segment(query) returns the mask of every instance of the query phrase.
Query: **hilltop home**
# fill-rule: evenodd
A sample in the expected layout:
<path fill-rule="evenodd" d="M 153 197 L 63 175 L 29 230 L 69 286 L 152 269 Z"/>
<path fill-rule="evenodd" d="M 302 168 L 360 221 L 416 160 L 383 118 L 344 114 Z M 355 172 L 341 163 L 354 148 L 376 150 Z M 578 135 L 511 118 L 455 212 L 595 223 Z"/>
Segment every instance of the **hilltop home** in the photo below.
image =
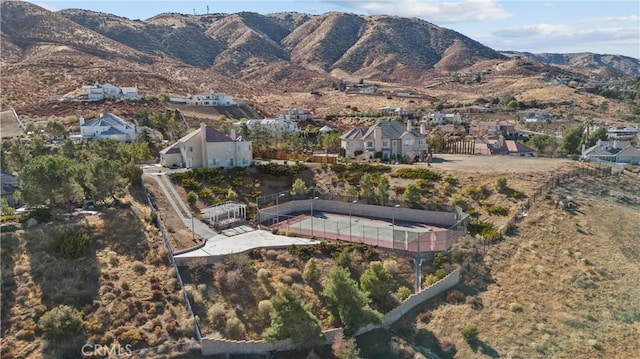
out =
<path fill-rule="evenodd" d="M 132 123 L 125 120 L 111 113 L 104 114 L 100 113 L 98 117 L 93 119 L 85 120 L 81 116 L 79 119 L 80 123 L 81 137 L 84 139 L 114 139 L 118 141 L 123 141 L 130 142 L 135 141 L 137 137 L 136 130 L 136 126 Z"/>
<path fill-rule="evenodd" d="M 160 152 L 160 161 L 163 166 L 168 167 L 185 167 L 189 168 L 212 167 L 225 168 L 242 167 L 246 167 L 252 164 L 253 160 L 251 141 L 245 141 L 241 137 L 236 137 L 235 130 L 228 136 L 210 127 L 203 123 L 201 123 L 198 129 L 180 139 L 174 144 L 166 148 Z"/>
<path fill-rule="evenodd" d="M 278 118 L 282 118 L 286 120 L 295 121 L 309 121 L 314 119 L 314 115 L 310 111 L 306 109 L 290 108 L 291 109 L 286 109 L 278 111 Z"/>
<path fill-rule="evenodd" d="M 429 113 L 421 118 L 423 122 L 436 125 L 453 124 L 458 124 L 462 123 L 461 116 L 459 112 L 451 113 L 444 113 L 439 111 L 434 113 Z"/>
<path fill-rule="evenodd" d="M 244 123 L 250 131 L 260 127 L 270 132 L 274 133 L 279 131 L 290 132 L 300 132 L 296 122 L 286 118 L 282 117 L 277 118 L 253 119 L 248 120 Z M 242 121 L 235 124 L 238 125 L 242 125 Z"/>
<path fill-rule="evenodd" d="M 102 84 L 96 81 L 93 85 L 84 85 L 81 89 L 81 97 L 85 98 L 89 101 L 98 101 L 106 99 L 127 99 L 134 100 L 139 98 L 137 87 L 118 87 L 108 83 Z"/>
<path fill-rule="evenodd" d="M 603 161 L 621 163 L 640 164 L 640 149 L 636 148 L 629 143 L 631 142 L 614 140 L 612 141 L 606 141 L 598 140 L 595 145 L 587 149 L 585 145 L 583 145 L 581 159 L 588 161 Z"/>
<path fill-rule="evenodd" d="M 544 122 L 549 121 L 553 119 L 553 115 L 546 111 L 539 109 L 530 109 L 530 110 L 518 112 L 518 116 L 520 120 L 526 123 L 533 123 Z"/>
<path fill-rule="evenodd" d="M 381 121 L 368 128 L 364 127 L 357 127 L 345 133 L 341 137 L 341 147 L 344 151 L 346 157 L 353 158 L 358 154 L 363 153 L 368 154 L 368 159 L 375 157 L 379 157 L 384 160 L 403 160 L 409 162 L 425 160 L 424 159 L 428 151 L 428 146 L 426 140 L 426 135 L 418 132 L 412 129 L 411 121 L 407 121 L 406 129 L 402 122 L 394 121 Z"/>
<path fill-rule="evenodd" d="M 192 96 L 190 95 L 185 99 L 187 105 L 196 106 L 235 106 L 232 95 L 227 94 L 223 93 L 217 93 L 213 90 L 209 90 L 208 92 L 199 93 Z"/>

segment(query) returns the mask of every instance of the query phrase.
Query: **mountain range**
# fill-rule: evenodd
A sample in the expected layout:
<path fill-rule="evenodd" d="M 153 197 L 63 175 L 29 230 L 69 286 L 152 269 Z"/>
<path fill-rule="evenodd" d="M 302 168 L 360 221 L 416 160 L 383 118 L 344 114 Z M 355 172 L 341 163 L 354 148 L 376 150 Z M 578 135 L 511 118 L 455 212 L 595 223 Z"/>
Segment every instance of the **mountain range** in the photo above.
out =
<path fill-rule="evenodd" d="M 46 95 L 73 89 L 91 79 L 109 80 L 123 76 L 144 86 L 177 91 L 200 87 L 209 82 L 221 83 L 240 91 L 265 86 L 283 87 L 298 86 L 306 88 L 345 77 L 413 84 L 422 83 L 436 72 L 445 73 L 461 71 L 484 61 L 505 61 L 514 56 L 521 56 L 540 63 L 543 71 L 549 72 L 548 64 L 570 71 L 583 70 L 590 72 L 604 71 L 611 75 L 640 76 L 640 61 L 626 56 L 587 54 L 542 54 L 499 52 L 459 33 L 419 19 L 390 16 L 367 16 L 333 12 L 320 15 L 296 13 L 279 13 L 264 15 L 248 12 L 228 14 L 190 15 L 164 13 L 142 21 L 87 10 L 71 9 L 53 12 L 29 3 L 16 1 L 3 1 L 1 5 L 1 31 L 2 49 L 0 56 L 9 88 L 17 97 L 30 80 L 11 77 L 32 70 Z M 11 99 L 13 95 L 2 95 L 3 102 Z"/>

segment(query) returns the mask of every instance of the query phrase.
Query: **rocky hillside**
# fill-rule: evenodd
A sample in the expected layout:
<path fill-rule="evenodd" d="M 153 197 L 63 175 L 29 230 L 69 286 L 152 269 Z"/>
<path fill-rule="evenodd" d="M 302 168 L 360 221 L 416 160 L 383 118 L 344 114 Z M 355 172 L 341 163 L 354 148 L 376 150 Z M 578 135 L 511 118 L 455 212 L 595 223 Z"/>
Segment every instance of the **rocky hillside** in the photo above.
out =
<path fill-rule="evenodd" d="M 593 72 L 603 71 L 604 70 L 612 74 L 638 76 L 640 76 L 640 60 L 635 58 L 621 55 L 600 54 L 588 53 L 541 53 L 537 54 L 526 52 L 507 51 L 502 53 L 510 57 L 519 56 L 538 61 L 545 64 L 569 67 L 576 69 L 584 69 Z"/>

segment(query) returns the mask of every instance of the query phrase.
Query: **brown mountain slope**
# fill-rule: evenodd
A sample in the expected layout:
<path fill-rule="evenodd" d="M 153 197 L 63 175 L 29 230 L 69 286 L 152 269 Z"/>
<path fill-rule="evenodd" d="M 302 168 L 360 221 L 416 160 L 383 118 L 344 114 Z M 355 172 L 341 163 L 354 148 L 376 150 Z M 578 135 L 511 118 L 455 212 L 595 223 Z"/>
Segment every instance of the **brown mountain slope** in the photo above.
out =
<path fill-rule="evenodd" d="M 32 4 L 24 2 L 3 1 L 0 6 L 0 19 L 2 23 L 2 29 L 3 39 L 24 51 L 43 45 L 60 45 L 81 51 L 87 54 L 106 59 L 126 59 L 140 63 L 152 63 L 153 56 L 140 52 L 108 38 L 75 23 L 70 21 L 60 14 L 54 13 Z M 18 53 L 10 51 L 12 47 L 5 48 L 3 43 L 2 60 L 15 59 Z"/>
<path fill-rule="evenodd" d="M 545 53 L 535 54 L 527 52 L 519 52 L 511 51 L 503 53 L 509 56 L 520 56 L 535 60 L 547 64 L 573 68 L 573 70 L 580 69 L 590 72 L 601 72 L 604 70 L 610 74 L 640 76 L 640 60 L 635 58 L 619 55 L 584 53 L 569 53 L 565 54 L 559 53 Z"/>

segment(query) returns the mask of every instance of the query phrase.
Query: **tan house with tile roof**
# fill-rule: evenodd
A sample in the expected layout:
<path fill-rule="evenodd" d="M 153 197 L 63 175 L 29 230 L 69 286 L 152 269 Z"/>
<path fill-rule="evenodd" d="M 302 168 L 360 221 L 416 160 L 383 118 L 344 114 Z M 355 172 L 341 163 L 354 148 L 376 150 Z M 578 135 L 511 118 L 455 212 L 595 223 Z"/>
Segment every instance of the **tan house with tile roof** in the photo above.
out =
<path fill-rule="evenodd" d="M 253 163 L 252 146 L 251 141 L 246 141 L 240 136 L 236 136 L 234 131 L 228 136 L 210 127 L 201 122 L 200 128 L 178 140 L 176 143 L 166 148 L 160 152 L 160 161 L 163 166 L 168 167 L 184 167 L 189 168 L 212 167 L 222 168 L 245 167 L 249 166 Z"/>

